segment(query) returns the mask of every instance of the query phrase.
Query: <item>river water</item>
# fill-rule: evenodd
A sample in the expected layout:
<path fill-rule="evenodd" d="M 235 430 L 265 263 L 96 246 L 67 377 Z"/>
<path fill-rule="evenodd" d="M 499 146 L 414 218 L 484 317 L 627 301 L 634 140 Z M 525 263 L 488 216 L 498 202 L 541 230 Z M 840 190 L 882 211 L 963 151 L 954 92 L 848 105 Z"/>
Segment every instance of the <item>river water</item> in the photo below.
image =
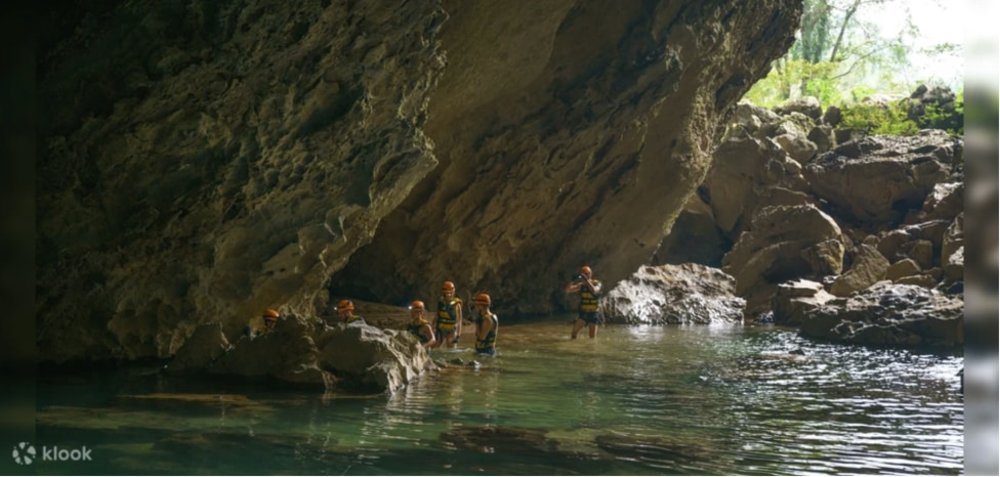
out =
<path fill-rule="evenodd" d="M 478 358 L 479 367 L 453 367 L 428 375 L 396 396 L 341 396 L 167 377 L 147 368 L 44 377 L 38 384 L 37 443 L 69 449 L 87 445 L 93 458 L 88 462 L 36 462 L 38 473 L 131 474 L 169 473 L 224 474 L 535 474 L 795 474 L 818 473 L 959 474 L 963 467 L 963 401 L 956 375 L 963 363 L 960 355 L 822 344 L 801 339 L 791 330 L 732 326 L 658 327 L 602 327 L 596 339 L 568 340 L 569 325 L 561 318 L 539 323 L 501 325 L 497 358 Z M 475 358 L 469 350 L 433 353 L 444 360 Z"/>

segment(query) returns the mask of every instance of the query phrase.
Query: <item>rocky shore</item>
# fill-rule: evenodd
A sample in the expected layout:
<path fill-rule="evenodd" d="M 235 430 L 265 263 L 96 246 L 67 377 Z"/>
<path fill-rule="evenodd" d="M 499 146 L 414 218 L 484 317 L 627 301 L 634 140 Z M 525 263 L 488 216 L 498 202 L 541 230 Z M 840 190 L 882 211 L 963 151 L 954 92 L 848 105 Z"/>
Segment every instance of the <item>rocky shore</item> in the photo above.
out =
<path fill-rule="evenodd" d="M 690 227 L 672 229 L 655 257 L 661 264 L 689 261 L 718 266 L 735 280 L 734 294 L 746 300 L 744 321 L 800 326 L 802 335 L 835 341 L 890 346 L 957 346 L 963 344 L 963 216 L 964 171 L 962 139 L 940 130 L 922 130 L 914 136 L 874 136 L 840 126 L 841 111 L 834 107 L 822 110 L 815 98 L 801 98 L 769 111 L 749 104 L 738 105 L 724 137 L 715 151 L 712 169 L 677 221 Z M 919 116 L 929 103 L 946 110 L 955 95 L 922 87 L 906 100 L 912 114 Z"/>

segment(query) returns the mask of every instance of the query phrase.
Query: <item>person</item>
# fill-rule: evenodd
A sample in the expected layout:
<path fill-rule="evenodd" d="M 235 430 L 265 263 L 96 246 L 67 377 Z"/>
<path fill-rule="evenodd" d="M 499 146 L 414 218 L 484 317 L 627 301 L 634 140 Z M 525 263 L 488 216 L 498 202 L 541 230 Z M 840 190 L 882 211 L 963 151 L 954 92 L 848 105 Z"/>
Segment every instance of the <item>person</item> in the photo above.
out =
<path fill-rule="evenodd" d="M 496 354 L 496 342 L 499 324 L 497 315 L 491 312 L 491 297 L 486 293 L 478 293 L 474 299 L 476 314 L 475 320 L 476 328 L 476 338 L 475 349 L 476 353 L 488 355 L 492 356 Z"/>
<path fill-rule="evenodd" d="M 267 308 L 262 314 L 262 326 L 255 330 L 251 323 L 244 328 L 244 334 L 252 338 L 258 337 L 273 331 L 280 316 L 279 312 L 272 308 Z"/>
<path fill-rule="evenodd" d="M 410 306 L 410 312 L 411 320 L 406 329 L 420 340 L 421 344 L 426 348 L 430 348 L 434 346 L 436 340 L 430 323 L 424 318 L 425 306 L 423 302 L 419 300 L 414 300 Z"/>
<path fill-rule="evenodd" d="M 442 293 L 437 306 L 437 313 L 435 319 L 435 335 L 437 339 L 436 347 L 446 344 L 452 349 L 456 346 L 462 331 L 462 303 L 461 299 L 456 297 L 456 291 L 454 283 L 450 281 L 445 281 L 442 286 Z"/>
<path fill-rule="evenodd" d="M 358 315 L 354 315 L 355 308 L 353 302 L 342 298 L 336 307 L 336 312 L 341 323 L 349 324 L 358 322 L 365 323 L 364 318 Z"/>
<path fill-rule="evenodd" d="M 574 293 L 579 292 L 580 298 L 578 317 L 574 322 L 571 334 L 571 339 L 576 339 L 579 331 L 585 326 L 589 327 L 589 338 L 595 338 L 598 325 L 601 320 L 599 310 L 599 299 L 601 287 L 601 282 L 593 277 L 591 267 L 584 265 L 575 279 L 567 285 L 565 289 L 566 293 Z"/>

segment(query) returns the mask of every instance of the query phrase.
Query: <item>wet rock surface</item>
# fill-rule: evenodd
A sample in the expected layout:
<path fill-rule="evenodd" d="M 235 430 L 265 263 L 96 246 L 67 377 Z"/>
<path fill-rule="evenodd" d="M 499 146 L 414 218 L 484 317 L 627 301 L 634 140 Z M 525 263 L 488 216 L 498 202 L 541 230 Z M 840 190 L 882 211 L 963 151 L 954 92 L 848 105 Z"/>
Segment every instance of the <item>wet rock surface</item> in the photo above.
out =
<path fill-rule="evenodd" d="M 274 330 L 255 338 L 245 337 L 236 342 L 231 350 L 205 369 L 210 374 L 232 376 L 255 379 L 265 379 L 327 391 L 338 389 L 357 392 L 396 392 L 434 366 L 425 349 L 410 334 L 394 330 L 385 330 L 361 323 L 331 326 L 301 317 L 291 316 L 280 320 Z"/>
<path fill-rule="evenodd" d="M 903 285 L 882 282 L 846 298 L 836 298 L 806 312 L 800 330 L 801 334 L 808 337 L 857 344 L 912 347 L 924 346 L 937 347 L 948 347 L 961 346 L 964 342 L 964 305 L 962 300 L 947 296 L 935 290 L 913 285 Z"/>
<path fill-rule="evenodd" d="M 774 322 L 778 324 L 791 325 L 801 325 L 808 312 L 836 298 L 825 290 L 823 283 L 800 279 L 778 285 L 771 302 Z"/>
<path fill-rule="evenodd" d="M 714 322 L 738 322 L 742 320 L 744 300 L 734 295 L 735 279 L 718 269 L 694 264 L 679 265 L 643 266 L 628 279 L 621 282 L 601 299 L 601 308 L 606 320 L 611 323 L 642 324 L 706 324 Z"/>

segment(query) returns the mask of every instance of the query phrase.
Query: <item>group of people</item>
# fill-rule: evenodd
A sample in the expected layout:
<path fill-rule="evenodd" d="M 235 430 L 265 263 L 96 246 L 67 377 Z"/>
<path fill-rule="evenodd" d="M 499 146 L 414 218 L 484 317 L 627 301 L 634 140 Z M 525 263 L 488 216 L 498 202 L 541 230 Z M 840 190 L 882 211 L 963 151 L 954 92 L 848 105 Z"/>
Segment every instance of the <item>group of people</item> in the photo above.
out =
<path fill-rule="evenodd" d="M 446 345 L 450 348 L 455 348 L 461 335 L 464 322 L 462 300 L 456 296 L 455 283 L 446 280 L 442 286 L 437 308 L 432 321 L 425 319 L 426 306 L 422 300 L 414 300 L 409 306 L 410 320 L 405 329 L 416 336 L 425 348 L 431 349 Z M 601 288 L 601 281 L 594 279 L 590 266 L 582 266 L 575 278 L 565 286 L 565 293 L 578 293 L 580 297 L 579 311 L 571 332 L 571 338 L 576 339 L 579 332 L 585 327 L 589 328 L 589 338 L 595 338 L 598 326 L 602 321 L 598 305 Z M 491 311 L 492 301 L 489 293 L 479 292 L 473 299 L 473 316 L 471 320 L 475 325 L 475 353 L 495 356 L 499 324 L 498 316 Z M 364 323 L 364 318 L 354 313 L 355 309 L 353 302 L 344 298 L 336 307 L 339 322 L 347 324 L 359 322 Z M 278 311 L 268 308 L 263 315 L 264 328 L 261 333 L 265 333 L 273 329 L 279 317 Z"/>
<path fill-rule="evenodd" d="M 424 318 L 426 306 L 421 300 L 414 300 L 409 307 L 411 320 L 406 329 L 413 334 L 428 348 L 437 348 L 445 344 L 450 348 L 456 347 L 461 336 L 464 319 L 461 299 L 455 296 L 455 284 L 450 281 L 445 281 L 442 286 L 442 294 L 439 299 L 433 323 Z M 491 311 L 492 300 L 489 294 L 483 292 L 476 295 L 473 301 L 474 307 L 472 321 L 475 325 L 475 351 L 480 354 L 495 355 L 499 321 L 497 315 Z"/>

